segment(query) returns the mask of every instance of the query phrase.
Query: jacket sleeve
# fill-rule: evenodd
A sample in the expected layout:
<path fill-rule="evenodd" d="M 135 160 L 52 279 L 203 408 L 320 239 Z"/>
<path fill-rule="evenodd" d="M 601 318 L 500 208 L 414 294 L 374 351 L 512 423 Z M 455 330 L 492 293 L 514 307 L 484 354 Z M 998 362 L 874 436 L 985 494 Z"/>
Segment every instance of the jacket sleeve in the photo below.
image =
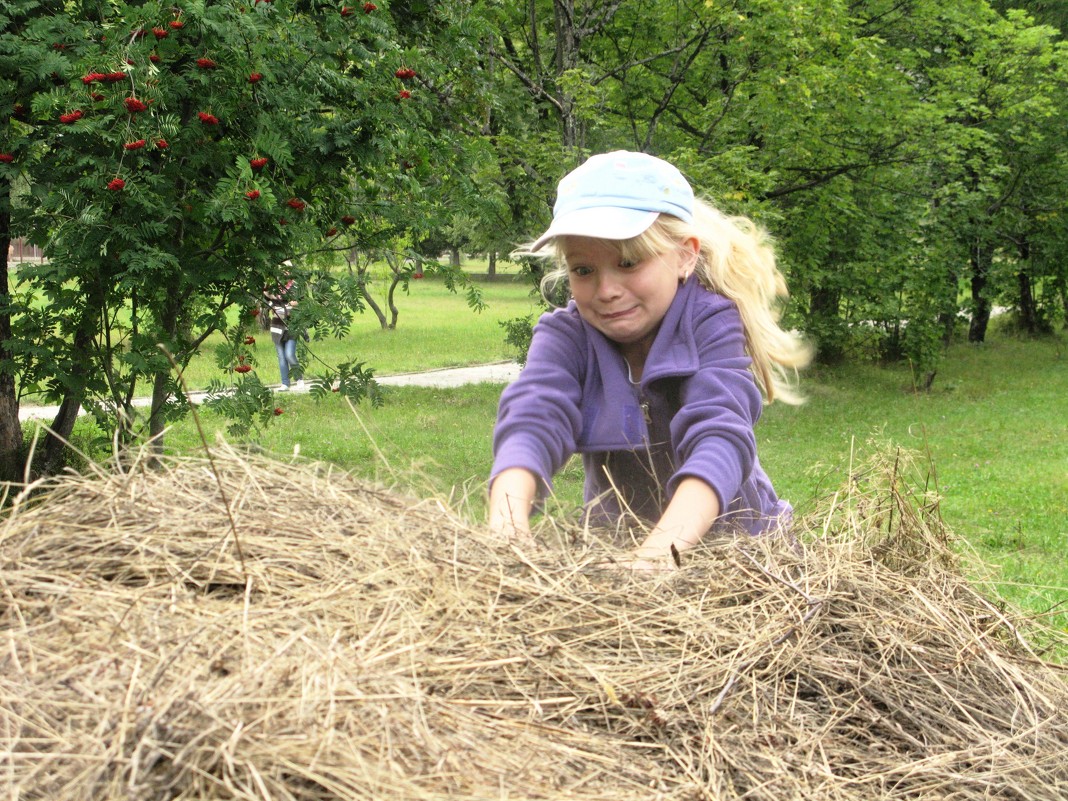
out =
<path fill-rule="evenodd" d="M 756 441 L 754 427 L 762 412 L 762 397 L 749 368 L 751 361 L 745 351 L 744 329 L 735 305 L 723 303 L 704 307 L 695 314 L 694 335 L 698 358 L 698 370 L 682 386 L 681 405 L 671 424 L 672 440 L 676 445 L 679 468 L 668 484 L 671 494 L 683 477 L 694 476 L 708 483 L 718 495 L 722 514 L 728 511 L 756 464 Z"/>
<path fill-rule="evenodd" d="M 529 470 L 539 478 L 543 490 L 551 487 L 552 477 L 575 451 L 582 424 L 581 399 L 587 356 L 585 333 L 576 315 L 563 310 L 544 314 L 535 327 L 525 366 L 516 381 L 505 388 L 500 400 L 493 438 L 494 459 L 490 481 L 506 468 L 519 467 Z"/>

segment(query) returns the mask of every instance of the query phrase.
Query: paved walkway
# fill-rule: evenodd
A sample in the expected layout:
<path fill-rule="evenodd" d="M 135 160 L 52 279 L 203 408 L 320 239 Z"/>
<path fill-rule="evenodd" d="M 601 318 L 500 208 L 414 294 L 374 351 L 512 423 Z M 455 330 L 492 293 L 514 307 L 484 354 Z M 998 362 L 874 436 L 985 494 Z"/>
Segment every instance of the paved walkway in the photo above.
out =
<path fill-rule="evenodd" d="M 477 383 L 508 384 L 519 375 L 520 366 L 512 361 L 489 364 L 457 368 L 445 368 L 431 371 L 383 376 L 376 376 L 377 383 L 387 386 L 418 386 L 447 388 Z M 58 406 L 39 406 L 21 405 L 19 413 L 20 421 L 32 419 L 53 419 L 58 410 Z M 200 392 L 192 392 L 189 397 L 194 403 L 203 398 L 206 393 Z M 135 406 L 147 406 L 150 398 L 139 398 L 134 401 Z M 307 391 L 294 389 L 289 390 L 294 392 Z"/>
<path fill-rule="evenodd" d="M 384 385 L 398 385 L 440 387 L 453 387 L 475 383 L 495 383 L 508 384 L 519 375 L 520 366 L 513 362 L 497 363 L 467 367 L 442 369 L 425 372 L 376 377 L 378 383 Z"/>

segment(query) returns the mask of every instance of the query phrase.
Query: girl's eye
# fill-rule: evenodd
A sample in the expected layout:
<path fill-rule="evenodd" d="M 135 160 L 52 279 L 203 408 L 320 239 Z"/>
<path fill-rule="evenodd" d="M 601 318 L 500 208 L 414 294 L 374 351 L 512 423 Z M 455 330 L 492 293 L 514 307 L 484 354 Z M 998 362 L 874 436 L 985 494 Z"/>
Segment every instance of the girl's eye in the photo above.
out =
<path fill-rule="evenodd" d="M 618 266 L 622 269 L 628 269 L 632 268 L 636 266 L 637 262 L 632 260 L 626 259 L 621 259 Z"/>
<path fill-rule="evenodd" d="M 591 267 L 584 265 L 577 265 L 570 268 L 571 273 L 579 277 L 589 276 L 593 271 Z"/>

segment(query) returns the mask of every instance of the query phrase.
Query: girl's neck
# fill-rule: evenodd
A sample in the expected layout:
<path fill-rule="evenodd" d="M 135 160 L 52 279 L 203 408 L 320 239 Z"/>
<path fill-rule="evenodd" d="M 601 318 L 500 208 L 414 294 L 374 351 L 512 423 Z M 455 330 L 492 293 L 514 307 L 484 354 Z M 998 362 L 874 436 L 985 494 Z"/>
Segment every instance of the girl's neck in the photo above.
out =
<path fill-rule="evenodd" d="M 629 379 L 634 384 L 638 384 L 642 377 L 646 360 L 651 346 L 651 342 L 640 341 L 635 343 L 617 345 L 627 365 Z"/>

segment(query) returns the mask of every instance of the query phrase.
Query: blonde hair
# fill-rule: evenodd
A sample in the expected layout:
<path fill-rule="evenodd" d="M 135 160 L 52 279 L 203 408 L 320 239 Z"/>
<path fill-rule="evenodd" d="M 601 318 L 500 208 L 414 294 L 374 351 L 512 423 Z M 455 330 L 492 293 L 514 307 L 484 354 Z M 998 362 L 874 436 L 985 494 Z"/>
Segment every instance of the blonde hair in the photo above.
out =
<path fill-rule="evenodd" d="M 811 362 L 812 350 L 796 333 L 784 330 L 779 324 L 782 303 L 788 296 L 786 281 L 777 266 L 773 245 L 765 230 L 748 218 L 727 216 L 708 203 L 697 199 L 695 203 L 693 224 L 663 213 L 641 236 L 628 240 L 603 240 L 618 251 L 623 259 L 640 261 L 669 252 L 689 238 L 696 238 L 700 245 L 695 271 L 703 286 L 735 302 L 742 321 L 748 354 L 752 360 L 751 370 L 768 403 L 778 399 L 791 404 L 800 404 L 804 400 L 796 390 L 797 371 Z M 557 267 L 542 278 L 541 293 L 550 302 L 559 284 L 567 279 L 567 269 L 560 250 L 555 241 L 545 253 L 533 254 L 527 247 L 517 252 L 523 255 L 547 255 L 555 257 Z"/>

